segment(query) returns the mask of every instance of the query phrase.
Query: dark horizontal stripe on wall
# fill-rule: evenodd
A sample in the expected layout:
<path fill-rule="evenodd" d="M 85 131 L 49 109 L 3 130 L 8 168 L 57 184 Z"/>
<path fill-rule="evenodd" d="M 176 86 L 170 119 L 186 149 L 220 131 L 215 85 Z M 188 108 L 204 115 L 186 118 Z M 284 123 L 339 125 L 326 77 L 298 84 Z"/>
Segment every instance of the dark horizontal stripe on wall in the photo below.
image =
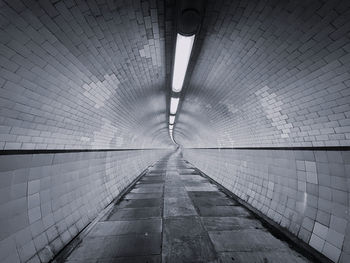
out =
<path fill-rule="evenodd" d="M 348 151 L 350 150 L 350 146 L 321 146 L 319 147 L 231 147 L 233 148 L 225 147 L 221 147 L 223 148 L 217 147 L 197 148 L 184 148 L 187 149 L 203 149 L 224 150 L 277 150 L 304 151 Z"/>
<path fill-rule="evenodd" d="M 46 149 L 40 150 L 41 149 L 35 150 L 0 150 L 0 155 L 13 155 L 32 154 L 48 154 L 65 153 L 69 153 L 90 152 L 102 152 L 123 151 L 133 151 L 154 150 L 164 150 L 167 148 L 146 148 L 144 149 L 52 149 L 44 150 Z"/>

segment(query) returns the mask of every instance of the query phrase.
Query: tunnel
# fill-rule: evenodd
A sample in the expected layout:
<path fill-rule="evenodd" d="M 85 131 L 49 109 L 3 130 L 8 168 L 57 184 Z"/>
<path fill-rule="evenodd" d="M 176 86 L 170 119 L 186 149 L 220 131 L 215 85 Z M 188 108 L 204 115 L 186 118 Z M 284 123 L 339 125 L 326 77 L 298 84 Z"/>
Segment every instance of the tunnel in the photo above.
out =
<path fill-rule="evenodd" d="M 93 263 L 122 262 L 244 262 L 253 263 L 350 262 L 350 0 L 40 0 L 0 0 L 0 262 L 8 263 L 41 262 Z"/>

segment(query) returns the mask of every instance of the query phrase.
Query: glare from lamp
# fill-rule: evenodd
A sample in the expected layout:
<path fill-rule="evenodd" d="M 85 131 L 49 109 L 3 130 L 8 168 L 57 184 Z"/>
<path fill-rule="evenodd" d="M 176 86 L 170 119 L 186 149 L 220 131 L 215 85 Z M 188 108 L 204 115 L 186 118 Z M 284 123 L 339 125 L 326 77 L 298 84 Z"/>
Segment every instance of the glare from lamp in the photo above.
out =
<path fill-rule="evenodd" d="M 179 102 L 179 98 L 174 98 L 172 97 L 170 101 L 170 114 L 174 115 L 176 114 Z"/>
<path fill-rule="evenodd" d="M 170 136 L 173 143 L 176 144 L 175 140 L 174 139 L 172 133 Z"/>
<path fill-rule="evenodd" d="M 173 125 L 175 120 L 175 116 L 174 115 L 170 115 L 169 118 L 169 123 Z"/>
<path fill-rule="evenodd" d="M 180 92 L 182 89 L 190 57 L 195 37 L 195 35 L 189 36 L 184 36 L 180 34 L 177 34 L 177 36 L 175 52 L 174 69 L 173 73 L 172 88 L 173 92 Z"/>

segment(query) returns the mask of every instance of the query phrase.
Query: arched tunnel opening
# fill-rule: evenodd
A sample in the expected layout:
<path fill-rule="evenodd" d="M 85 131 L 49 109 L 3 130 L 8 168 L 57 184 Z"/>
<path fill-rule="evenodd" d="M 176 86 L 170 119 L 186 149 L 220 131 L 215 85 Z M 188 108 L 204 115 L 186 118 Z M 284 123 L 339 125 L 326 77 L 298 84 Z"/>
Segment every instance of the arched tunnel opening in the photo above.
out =
<path fill-rule="evenodd" d="M 350 25 L 350 0 L 205 0 L 0 0 L 0 262 L 89 262 L 335 262 L 343 263 L 350 262 Z"/>

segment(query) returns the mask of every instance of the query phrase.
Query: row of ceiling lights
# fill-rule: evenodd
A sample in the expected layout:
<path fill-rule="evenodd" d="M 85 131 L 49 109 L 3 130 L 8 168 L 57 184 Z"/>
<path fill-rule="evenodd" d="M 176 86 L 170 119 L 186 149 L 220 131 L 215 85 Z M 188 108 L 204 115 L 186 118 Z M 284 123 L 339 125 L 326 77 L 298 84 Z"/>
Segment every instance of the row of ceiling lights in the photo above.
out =
<path fill-rule="evenodd" d="M 169 126 L 169 133 L 172 141 L 176 144 L 173 134 L 176 116 L 180 100 L 180 96 L 186 74 L 193 45 L 195 37 L 195 35 L 189 36 L 184 36 L 178 33 L 177 36 L 175 52 L 175 56 L 173 74 L 172 85 L 172 89 L 173 95 L 170 99 L 170 103 Z"/>
<path fill-rule="evenodd" d="M 180 101 L 180 97 L 184 82 L 190 58 L 196 34 L 198 32 L 204 8 L 204 0 L 193 0 L 191 1 L 179 0 L 178 7 L 178 31 L 176 39 L 175 55 L 172 79 L 172 89 L 170 101 L 169 124 L 169 135 L 174 144 L 177 144 L 174 139 L 174 127 Z"/>

